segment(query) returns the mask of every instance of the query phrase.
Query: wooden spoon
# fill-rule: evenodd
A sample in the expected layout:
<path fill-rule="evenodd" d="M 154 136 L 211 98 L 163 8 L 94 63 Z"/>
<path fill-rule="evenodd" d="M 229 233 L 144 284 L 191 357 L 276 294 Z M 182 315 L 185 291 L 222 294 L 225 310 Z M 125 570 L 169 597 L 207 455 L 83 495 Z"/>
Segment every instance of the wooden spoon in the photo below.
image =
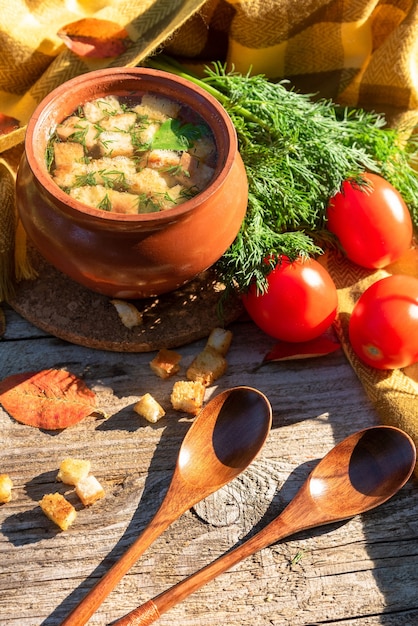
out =
<path fill-rule="evenodd" d="M 153 519 L 141 534 L 122 556 L 98 582 L 62 623 L 62 626 L 83 626 L 124 575 L 156 538 L 175 520 L 195 504 L 220 488 L 237 476 L 252 462 L 262 447 L 271 428 L 272 414 L 271 406 L 266 396 L 254 388 L 241 386 L 227 390 L 214 397 L 201 411 L 186 434 L 181 446 L 172 480 L 163 502 Z"/>
<path fill-rule="evenodd" d="M 335 447 L 319 462 L 295 497 L 278 517 L 247 541 L 202 569 L 115 622 L 112 626 L 147 626 L 155 621 L 165 612 L 209 581 L 252 554 L 292 534 L 318 526 L 346 519 L 369 510 L 385 502 L 403 486 L 410 476 L 416 463 L 416 450 L 412 439 L 402 431 L 394 427 L 378 426 L 360 431 L 346 438 Z"/>

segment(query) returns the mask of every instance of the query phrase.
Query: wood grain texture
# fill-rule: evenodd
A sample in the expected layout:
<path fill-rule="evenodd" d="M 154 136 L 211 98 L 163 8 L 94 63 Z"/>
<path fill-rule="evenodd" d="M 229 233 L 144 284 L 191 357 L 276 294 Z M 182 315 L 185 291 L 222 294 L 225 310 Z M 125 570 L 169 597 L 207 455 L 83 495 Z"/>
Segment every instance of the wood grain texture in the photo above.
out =
<path fill-rule="evenodd" d="M 80 376 L 97 392 L 100 407 L 108 417 L 90 416 L 74 427 L 52 434 L 16 423 L 0 408 L 0 471 L 9 473 L 15 483 L 12 502 L 0 507 L 0 625 L 5 626 L 56 626 L 139 533 L 156 511 L 168 487 L 180 444 L 192 420 L 171 410 L 168 401 L 173 381 L 157 379 L 148 366 L 152 354 L 107 352 L 70 344 L 39 331 L 6 307 L 6 331 L 0 346 L 0 379 L 13 373 L 61 366 Z M 207 393 L 207 397 L 231 386 L 252 385 L 267 395 L 273 407 L 273 429 L 259 457 L 240 477 L 178 519 L 140 558 L 88 623 L 106 625 L 218 557 L 273 519 L 294 495 L 316 463 L 334 444 L 356 430 L 378 423 L 379 419 L 342 352 L 317 359 L 295 362 L 274 363 L 257 367 L 274 342 L 245 321 L 231 324 L 234 336 L 228 359 L 228 372 Z M 301 626 L 343 623 L 347 626 L 410 626 L 418 620 L 418 484 L 410 480 L 398 495 L 378 509 L 339 524 L 304 533 L 264 549 L 217 578 L 160 618 L 161 626 L 208 626 L 215 623 L 233 626 Z M 60 459 L 72 455 L 92 460 L 92 471 L 106 488 L 106 497 L 89 508 L 80 507 L 70 489 L 55 480 Z M 36 505 L 44 493 L 54 490 L 65 492 L 78 509 L 77 521 L 65 532 L 57 531 Z M 152 426 L 133 413 L 133 404 L 148 390 L 168 409 L 166 418 Z M 204 343 L 204 339 L 181 347 L 182 373 Z"/>

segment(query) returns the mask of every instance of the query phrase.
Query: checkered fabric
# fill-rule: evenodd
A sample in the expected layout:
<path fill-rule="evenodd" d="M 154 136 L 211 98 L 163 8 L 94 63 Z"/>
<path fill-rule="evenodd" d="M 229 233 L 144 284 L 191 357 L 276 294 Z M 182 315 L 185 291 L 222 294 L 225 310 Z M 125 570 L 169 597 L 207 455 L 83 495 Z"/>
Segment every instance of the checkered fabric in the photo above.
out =
<path fill-rule="evenodd" d="M 383 112 L 391 124 L 411 126 L 418 123 L 418 3 L 414 0 L 211 0 L 175 34 L 167 49 L 173 54 L 196 60 L 225 59 L 241 73 L 261 73 L 273 79 L 287 78 L 298 89 L 306 93 L 317 93 L 324 97 L 332 98 L 344 105 L 351 105 Z"/>

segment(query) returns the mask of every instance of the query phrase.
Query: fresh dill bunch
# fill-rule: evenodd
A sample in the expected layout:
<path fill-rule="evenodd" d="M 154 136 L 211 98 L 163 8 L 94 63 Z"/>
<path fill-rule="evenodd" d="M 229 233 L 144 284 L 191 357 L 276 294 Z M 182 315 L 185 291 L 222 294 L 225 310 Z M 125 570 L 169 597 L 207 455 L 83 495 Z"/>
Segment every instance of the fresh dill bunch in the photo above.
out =
<path fill-rule="evenodd" d="M 239 148 L 247 173 L 249 188 L 248 210 L 236 239 L 217 264 L 220 273 L 227 286 L 236 285 L 240 291 L 246 291 L 254 280 L 261 291 L 266 287 L 265 278 L 278 256 L 285 255 L 292 259 L 301 256 L 309 257 L 322 253 L 319 243 L 326 240 L 326 211 L 330 198 L 338 192 L 343 181 L 348 178 L 358 179 L 365 170 L 380 174 L 395 186 L 403 196 L 410 209 L 413 222 L 418 226 L 418 178 L 410 163 L 418 153 L 416 144 L 403 142 L 401 131 L 388 128 L 383 116 L 373 112 L 338 106 L 330 100 L 316 99 L 310 94 L 302 94 L 291 89 L 287 81 L 274 83 L 261 75 L 243 75 L 227 69 L 219 62 L 205 68 L 205 78 L 197 78 L 169 58 L 163 56 L 150 62 L 155 66 L 179 74 L 199 84 L 219 100 L 229 114 L 237 133 Z"/>

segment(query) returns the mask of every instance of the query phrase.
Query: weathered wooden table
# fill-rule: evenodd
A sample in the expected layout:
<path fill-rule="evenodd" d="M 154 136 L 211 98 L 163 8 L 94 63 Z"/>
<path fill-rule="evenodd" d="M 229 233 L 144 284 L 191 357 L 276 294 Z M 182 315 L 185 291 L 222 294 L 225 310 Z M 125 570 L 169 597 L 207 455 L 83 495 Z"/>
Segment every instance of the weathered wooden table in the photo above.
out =
<path fill-rule="evenodd" d="M 15 485 L 11 502 L 0 507 L 0 625 L 5 626 L 56 626 L 134 539 L 153 516 L 169 484 L 180 443 L 189 426 L 191 418 L 168 409 L 167 416 L 153 427 L 133 413 L 133 404 L 148 390 L 167 407 L 173 380 L 161 381 L 148 368 L 152 353 L 118 353 L 85 348 L 46 335 L 6 307 L 7 330 L 0 345 L 0 379 L 15 373 L 52 367 L 65 368 L 81 377 L 98 393 L 99 405 L 108 417 L 88 417 L 75 426 L 59 432 L 43 431 L 19 424 L 0 408 L 0 471 L 9 473 Z M 378 419 L 359 382 L 341 351 L 318 359 L 277 363 L 257 367 L 273 343 L 249 322 L 233 323 L 234 340 L 228 356 L 229 370 L 207 393 L 207 397 L 235 384 L 255 386 L 269 397 L 274 411 L 273 428 L 259 457 L 238 479 L 182 516 L 149 548 L 91 619 L 90 624 L 106 625 L 219 556 L 280 513 L 318 461 L 334 444 L 354 431 L 378 423 Z M 207 626 L 216 624 L 233 626 L 295 626 L 321 624 L 408 626 L 418 623 L 418 484 L 411 480 L 392 500 L 371 512 L 342 523 L 302 533 L 256 554 L 210 583 L 159 619 L 161 626 Z M 60 532 L 42 513 L 37 503 L 45 492 L 70 490 L 55 480 L 59 463 L 66 455 L 91 459 L 93 472 L 106 488 L 106 497 L 89 508 L 79 507 L 77 521 L 65 532 Z M 202 340 L 180 347 L 184 368 L 206 341 Z"/>

